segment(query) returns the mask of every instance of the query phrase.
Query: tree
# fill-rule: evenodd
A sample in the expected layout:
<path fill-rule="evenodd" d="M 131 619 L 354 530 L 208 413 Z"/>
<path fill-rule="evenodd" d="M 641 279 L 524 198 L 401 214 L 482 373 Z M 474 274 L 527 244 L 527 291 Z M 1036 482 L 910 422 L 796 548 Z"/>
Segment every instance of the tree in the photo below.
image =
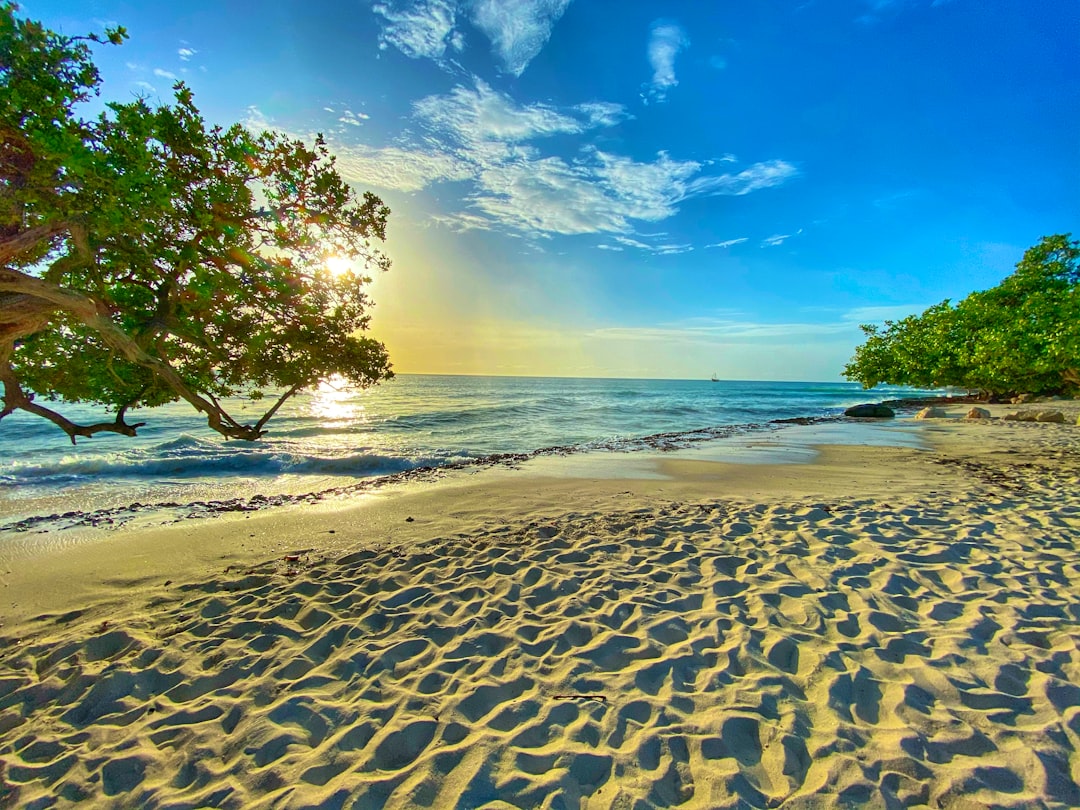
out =
<path fill-rule="evenodd" d="M 881 382 L 924 387 L 955 386 L 979 390 L 992 397 L 1016 393 L 1051 394 L 1080 389 L 1080 244 L 1067 234 L 1046 237 L 1027 251 L 1014 272 L 994 288 L 972 293 L 954 307 L 948 300 L 898 322 L 886 321 L 883 329 L 873 325 L 861 326 L 867 338 L 844 369 L 845 376 L 869 388 Z"/>
<path fill-rule="evenodd" d="M 257 439 L 280 406 L 295 394 L 335 374 L 363 387 L 393 376 L 384 346 L 358 333 L 368 327 L 367 271 L 388 269 L 389 261 L 372 243 L 384 240 L 389 209 L 371 192 L 358 197 L 342 179 L 321 136 L 311 145 L 274 133 L 255 134 L 240 126 L 208 127 L 194 105 L 191 90 L 178 82 L 173 103 L 153 107 L 144 100 L 108 104 L 97 116 L 82 118 L 78 112 L 99 91 L 100 77 L 90 57 L 93 44 L 120 44 L 127 35 L 121 27 L 85 37 L 65 37 L 17 16 L 14 4 L 0 7 L 0 377 L 4 416 L 21 409 L 53 421 L 74 440 L 104 431 L 133 436 L 140 425 L 126 422 L 128 410 L 184 400 L 207 416 L 209 426 L 228 438 Z M 223 397 L 262 398 L 264 388 L 280 392 L 255 424 L 242 424 L 223 407 Z M 39 401 L 94 403 L 116 413 L 111 421 L 81 426 Z M 326 263 L 329 257 L 364 269 L 335 274 Z"/>

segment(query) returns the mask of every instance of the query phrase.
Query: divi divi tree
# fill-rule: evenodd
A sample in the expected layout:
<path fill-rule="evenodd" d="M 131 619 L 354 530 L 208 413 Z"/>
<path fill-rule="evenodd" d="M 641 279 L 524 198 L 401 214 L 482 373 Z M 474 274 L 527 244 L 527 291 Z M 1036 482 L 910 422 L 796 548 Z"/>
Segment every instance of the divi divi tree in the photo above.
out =
<path fill-rule="evenodd" d="M 374 194 L 357 195 L 336 171 L 333 157 L 320 137 L 309 145 L 276 133 L 254 133 L 242 126 L 208 126 L 194 105 L 191 91 L 180 82 L 169 105 L 149 105 L 145 100 L 99 105 L 103 112 L 81 117 L 99 91 L 100 78 L 91 58 L 92 47 L 120 44 L 127 35 L 121 27 L 85 37 L 65 37 L 19 16 L 11 4 L 0 6 L 0 380 L 3 384 L 2 418 L 19 409 L 50 420 L 74 439 L 106 431 L 132 436 L 141 424 L 126 421 L 129 410 L 182 400 L 206 415 L 209 427 L 230 438 L 251 440 L 263 435 L 266 422 L 290 396 L 334 376 L 364 387 L 393 376 L 384 345 L 361 334 L 368 324 L 370 270 L 387 270 L 390 261 L 372 243 L 384 240 L 389 209 Z M 238 396 L 267 402 L 266 412 L 253 424 L 243 424 L 226 410 L 225 399 Z M 68 402 L 101 405 L 104 422 L 80 425 L 60 413 Z"/>
<path fill-rule="evenodd" d="M 995 287 L 972 293 L 954 305 L 948 300 L 899 321 L 886 321 L 883 327 L 863 325 L 867 341 L 858 347 L 844 374 L 869 388 L 881 382 L 922 387 L 955 386 L 979 391 L 990 398 L 1019 393 L 1052 394 L 1080 392 L 1080 244 L 1067 234 L 1048 236 L 1027 250 L 1013 273 Z"/>

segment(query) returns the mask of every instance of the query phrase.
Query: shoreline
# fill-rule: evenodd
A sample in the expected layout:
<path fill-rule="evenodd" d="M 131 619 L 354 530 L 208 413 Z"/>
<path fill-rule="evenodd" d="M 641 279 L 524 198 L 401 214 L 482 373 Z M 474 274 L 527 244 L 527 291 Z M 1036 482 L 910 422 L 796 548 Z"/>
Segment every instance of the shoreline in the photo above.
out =
<path fill-rule="evenodd" d="M 827 415 L 778 418 L 762 422 L 749 422 L 591 442 L 581 445 L 555 445 L 522 452 L 495 453 L 445 465 L 423 465 L 398 472 L 370 476 L 351 483 L 308 491 L 266 492 L 228 498 L 185 501 L 140 501 L 90 510 L 38 511 L 20 516 L 0 517 L 0 540 L 6 535 L 73 529 L 114 528 L 150 520 L 160 525 L 217 515 L 310 504 L 356 495 L 404 483 L 433 481 L 461 470 L 492 467 L 512 467 L 537 458 L 574 456 L 599 452 L 637 454 L 676 451 L 728 439 L 751 441 L 755 434 L 779 431 L 795 426 L 851 423 L 842 413 Z M 891 400 L 884 402 L 902 412 L 912 412 L 929 402 L 951 404 L 972 401 L 969 396 Z"/>
<path fill-rule="evenodd" d="M 736 463 L 659 453 L 607 459 L 623 477 L 603 476 L 604 464 L 560 475 L 558 457 L 402 485 L 317 507 L 295 507 L 130 531 L 0 565 L 0 641 L 9 653 L 0 667 L 0 807 L 51 799 L 120 806 L 181 802 L 227 807 L 305 804 L 460 807 L 501 800 L 509 806 L 545 806 L 555 798 L 580 807 L 759 806 L 811 807 L 853 801 L 870 804 L 973 801 L 1019 805 L 1080 804 L 1080 610 L 1080 429 L 1073 425 L 952 420 L 911 421 L 927 448 L 824 444 L 807 463 Z"/>
<path fill-rule="evenodd" d="M 399 472 L 367 477 L 353 483 L 306 492 L 262 494 L 224 499 L 136 503 L 93 510 L 31 515 L 0 524 L 0 533 L 17 533 L 60 529 L 122 526 L 146 513 L 173 513 L 162 524 L 217 515 L 313 504 L 332 499 L 360 495 L 389 486 L 436 481 L 448 474 L 492 467 L 512 467 L 539 458 L 572 456 L 600 452 L 633 454 L 671 451 L 724 439 L 751 436 L 757 433 L 778 430 L 791 425 L 806 425 L 836 422 L 844 418 L 840 415 L 779 419 L 768 422 L 726 425 L 687 431 L 658 433 L 645 436 L 595 442 L 583 445 L 558 445 L 521 452 L 496 453 L 442 465 L 423 465 Z"/>

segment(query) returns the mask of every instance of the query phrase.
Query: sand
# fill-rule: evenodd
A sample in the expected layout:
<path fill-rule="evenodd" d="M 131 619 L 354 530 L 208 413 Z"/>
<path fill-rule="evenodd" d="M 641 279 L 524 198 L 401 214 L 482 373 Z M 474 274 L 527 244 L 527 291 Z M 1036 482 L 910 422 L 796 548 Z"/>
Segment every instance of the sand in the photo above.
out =
<path fill-rule="evenodd" d="M 351 502 L 125 532 L 35 554 L 27 544 L 7 544 L 0 608 L 0 806 L 473 808 L 828 807 L 1068 807 L 1080 804 L 1080 426 L 949 419 L 911 423 L 926 447 L 826 446 L 810 464 L 732 464 L 674 455 L 622 457 L 559 471 L 558 459 L 516 470 L 488 470 L 383 492 Z"/>

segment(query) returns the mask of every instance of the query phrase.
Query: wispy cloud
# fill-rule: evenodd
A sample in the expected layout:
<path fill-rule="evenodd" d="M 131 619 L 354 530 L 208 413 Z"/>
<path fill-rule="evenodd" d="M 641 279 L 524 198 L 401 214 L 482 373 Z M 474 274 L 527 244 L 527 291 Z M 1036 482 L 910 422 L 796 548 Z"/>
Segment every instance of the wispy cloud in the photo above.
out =
<path fill-rule="evenodd" d="M 422 138 L 384 149 L 335 145 L 350 179 L 389 189 L 416 191 L 428 185 L 449 180 L 468 180 L 472 189 L 464 198 L 467 207 L 455 222 L 451 214 L 442 222 L 460 230 L 484 228 L 534 237 L 579 234 L 614 234 L 632 238 L 639 223 L 656 223 L 674 215 L 684 200 L 705 195 L 741 195 L 782 183 L 797 173 L 793 166 L 774 160 L 727 173 L 709 174 L 709 166 L 733 160 L 729 154 L 708 162 L 675 159 L 663 151 L 647 162 L 598 149 L 586 141 L 571 156 L 544 154 L 544 141 L 555 136 L 580 136 L 615 125 L 629 116 L 621 105 L 597 102 L 562 108 L 540 103 L 521 104 L 477 79 L 472 87 L 458 86 L 447 94 L 427 97 L 413 104 L 413 120 L 425 130 Z M 685 252 L 691 246 L 654 239 L 632 247 L 659 254 Z"/>
<path fill-rule="evenodd" d="M 474 0 L 471 15 L 473 23 L 487 35 L 505 70 L 515 76 L 520 76 L 527 66 L 546 44 L 556 23 L 563 15 L 572 0 Z"/>
<path fill-rule="evenodd" d="M 791 234 L 775 234 L 762 240 L 761 247 L 775 247 L 783 244 L 794 236 L 798 236 L 804 233 L 804 228 L 800 228 Z"/>
<path fill-rule="evenodd" d="M 775 234 L 762 240 L 761 247 L 774 247 L 782 245 L 787 240 L 791 237 L 791 234 Z"/>
<path fill-rule="evenodd" d="M 748 237 L 741 237 L 705 245 L 705 249 L 712 248 L 729 248 L 736 245 L 744 243 L 748 241 Z"/>
<path fill-rule="evenodd" d="M 657 19 L 651 26 L 647 50 L 648 59 L 653 71 L 652 80 L 645 86 L 642 98 L 647 104 L 651 101 L 664 102 L 667 92 L 678 84 L 675 72 L 675 59 L 679 52 L 690 45 L 689 39 L 681 27 L 675 23 Z"/>
<path fill-rule="evenodd" d="M 690 252 L 695 248 L 689 243 L 673 243 L 660 241 L 653 243 L 618 235 L 614 240 L 622 245 L 658 255 L 677 255 Z M 608 249 L 622 249 L 610 245 Z M 660 237 L 665 236 L 661 233 Z"/>
<path fill-rule="evenodd" d="M 474 173 L 474 168 L 445 153 L 395 147 L 373 148 L 355 145 L 351 146 L 334 145 L 338 169 L 346 180 L 364 185 L 407 192 L 418 191 L 434 183 L 470 179 Z"/>
<path fill-rule="evenodd" d="M 383 20 L 379 40 L 380 48 L 393 46 L 410 58 L 427 58 L 440 61 L 445 55 L 448 47 L 460 50 L 464 44 L 464 39 L 455 30 L 458 3 L 453 0 L 415 0 L 411 2 L 377 3 L 372 9 Z"/>
<path fill-rule="evenodd" d="M 486 35 L 501 69 L 518 77 L 548 42 L 553 28 L 572 0 L 388 0 L 374 5 L 373 10 L 379 19 L 381 29 L 379 37 L 380 48 L 394 47 L 410 58 L 428 58 L 445 65 L 448 51 L 462 52 L 467 42 L 461 25 L 467 21 Z"/>
<path fill-rule="evenodd" d="M 588 121 L 588 128 L 614 126 L 626 120 L 634 118 L 627 111 L 623 105 L 609 102 L 590 102 L 577 105 L 574 110 L 585 115 Z"/>
<path fill-rule="evenodd" d="M 166 70 L 160 68 L 156 68 L 151 72 L 156 76 L 174 81 L 178 80 L 178 76 L 175 74 Z"/>
<path fill-rule="evenodd" d="M 596 114 L 587 111 L 584 119 L 559 112 L 553 107 L 543 104 L 519 105 L 507 96 L 492 90 L 484 81 L 476 80 L 474 88 L 458 86 L 447 95 L 426 97 L 414 104 L 414 115 L 430 127 L 450 134 L 459 141 L 469 143 L 496 141 L 513 143 L 556 134 L 576 134 L 596 125 Z"/>
<path fill-rule="evenodd" d="M 273 132 L 292 137 L 303 137 L 290 132 L 285 129 L 277 125 L 255 105 L 250 105 L 246 111 L 246 115 L 240 123 L 250 131 L 255 133 L 268 132 Z"/>
<path fill-rule="evenodd" d="M 188 47 L 182 47 L 176 51 L 181 61 L 190 61 L 191 58 L 198 53 L 197 51 Z"/>
<path fill-rule="evenodd" d="M 360 112 L 355 112 L 348 109 L 345 109 L 338 119 L 339 122 L 353 126 L 361 126 L 363 121 L 370 118 L 367 114 Z"/>
<path fill-rule="evenodd" d="M 688 186 L 689 195 L 730 196 L 740 196 L 762 189 L 779 185 L 798 175 L 798 169 L 793 165 L 783 160 L 773 160 L 755 164 L 740 172 L 698 178 Z"/>

